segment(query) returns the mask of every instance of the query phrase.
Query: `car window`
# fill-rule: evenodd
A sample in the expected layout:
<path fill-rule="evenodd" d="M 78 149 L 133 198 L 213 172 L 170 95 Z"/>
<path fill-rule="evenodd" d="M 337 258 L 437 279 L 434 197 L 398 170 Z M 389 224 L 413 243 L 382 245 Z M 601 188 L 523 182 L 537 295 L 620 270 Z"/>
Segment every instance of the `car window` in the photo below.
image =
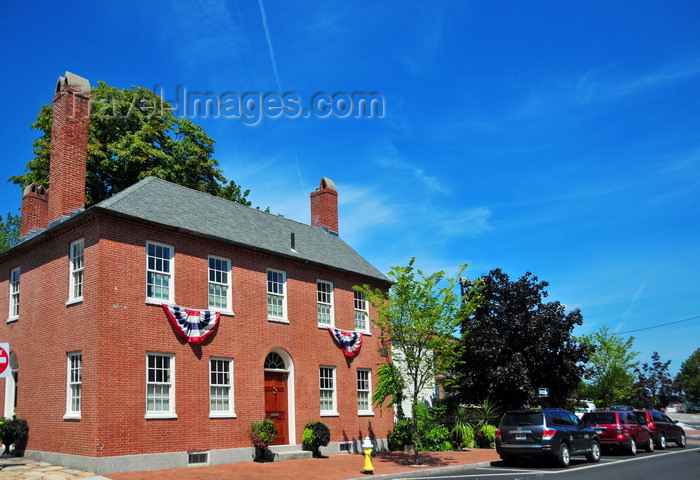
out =
<path fill-rule="evenodd" d="M 504 416 L 501 422 L 502 425 L 511 426 L 542 425 L 543 421 L 543 416 L 541 412 L 507 412 Z"/>
<path fill-rule="evenodd" d="M 643 423 L 640 417 L 637 415 L 633 413 L 629 413 L 628 416 L 628 423 L 633 424 L 643 424 Z"/>
<path fill-rule="evenodd" d="M 615 413 L 611 412 L 592 412 L 590 413 L 584 414 L 582 420 L 585 425 L 600 424 L 616 424 Z"/>
<path fill-rule="evenodd" d="M 577 416 L 572 413 L 568 412 L 565 412 L 564 415 L 566 415 L 568 417 L 570 424 L 576 426 L 581 425 L 581 423 Z"/>
<path fill-rule="evenodd" d="M 662 419 L 663 417 L 664 421 L 671 423 L 673 423 L 673 420 L 671 418 L 664 414 L 662 414 Z"/>
<path fill-rule="evenodd" d="M 658 421 L 662 422 L 667 421 L 664 419 L 664 415 L 660 412 L 656 411 L 652 411 L 651 413 L 653 421 Z"/>

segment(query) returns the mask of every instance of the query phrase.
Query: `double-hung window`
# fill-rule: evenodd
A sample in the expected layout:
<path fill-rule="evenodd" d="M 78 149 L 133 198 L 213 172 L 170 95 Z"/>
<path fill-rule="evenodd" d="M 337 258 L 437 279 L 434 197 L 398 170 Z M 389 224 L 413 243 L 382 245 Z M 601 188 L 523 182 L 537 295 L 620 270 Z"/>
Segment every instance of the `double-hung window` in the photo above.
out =
<path fill-rule="evenodd" d="M 235 416 L 233 405 L 233 360 L 229 359 L 215 358 L 210 358 L 210 417 L 230 417 Z"/>
<path fill-rule="evenodd" d="M 267 269 L 267 297 L 268 319 L 275 320 L 281 320 L 286 321 L 286 273 L 281 271 Z"/>
<path fill-rule="evenodd" d="M 369 325 L 368 320 L 369 314 L 368 307 L 368 303 L 363 292 L 354 289 L 354 307 L 355 325 L 355 329 L 364 332 L 369 332 Z"/>
<path fill-rule="evenodd" d="M 333 326 L 334 319 L 333 312 L 333 284 L 329 282 L 318 280 L 317 283 L 317 300 L 318 324 L 319 326 L 328 327 Z"/>
<path fill-rule="evenodd" d="M 146 404 L 146 418 L 172 418 L 176 416 L 175 408 L 174 385 L 174 356 L 169 354 L 147 353 Z"/>
<path fill-rule="evenodd" d="M 147 300 L 160 303 L 165 302 L 173 302 L 173 283 L 172 279 L 173 275 L 173 247 L 155 243 L 147 242 Z"/>
<path fill-rule="evenodd" d="M 231 300 L 230 278 L 231 262 L 227 259 L 209 256 L 208 260 L 209 284 L 209 308 L 225 311 L 232 311 Z"/>
<path fill-rule="evenodd" d="M 81 415 L 82 385 L 82 356 L 81 351 L 67 354 L 67 387 L 66 410 L 65 419 L 79 419 Z"/>
<path fill-rule="evenodd" d="M 15 268 L 10 271 L 9 285 L 10 285 L 9 314 L 9 320 L 14 320 L 18 319 L 19 315 L 20 286 L 20 268 Z"/>
<path fill-rule="evenodd" d="M 371 406 L 371 370 L 367 369 L 357 369 L 357 387 L 358 409 L 358 413 L 362 415 L 373 414 Z"/>
<path fill-rule="evenodd" d="M 83 281 L 84 277 L 83 273 L 84 269 L 84 240 L 81 239 L 70 244 L 70 281 L 69 302 L 78 301 L 82 300 L 83 296 Z"/>
<path fill-rule="evenodd" d="M 322 416 L 337 415 L 336 392 L 335 386 L 336 382 L 335 375 L 336 371 L 335 367 L 321 366 L 319 371 L 320 385 L 320 413 Z"/>

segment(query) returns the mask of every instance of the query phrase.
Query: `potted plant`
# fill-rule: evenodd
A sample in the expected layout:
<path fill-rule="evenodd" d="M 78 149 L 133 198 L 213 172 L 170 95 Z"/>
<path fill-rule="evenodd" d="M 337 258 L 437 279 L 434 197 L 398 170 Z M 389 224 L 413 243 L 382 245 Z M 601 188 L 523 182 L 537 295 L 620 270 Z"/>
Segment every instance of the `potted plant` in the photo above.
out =
<path fill-rule="evenodd" d="M 0 426 L 0 438 L 5 448 L 5 449 L 2 455 L 7 456 L 11 455 L 10 450 L 10 446 L 13 444 L 22 444 L 27 438 L 29 429 L 26 420 L 14 418 L 12 419 L 4 419 Z M 24 450 L 16 445 L 15 452 L 19 450 Z"/>
<path fill-rule="evenodd" d="M 265 455 L 270 443 L 272 442 L 278 431 L 271 419 L 267 418 L 265 420 L 253 422 L 251 426 L 251 437 L 256 450 L 255 461 L 265 462 Z"/>
<path fill-rule="evenodd" d="M 330 429 L 325 423 L 318 421 L 313 421 L 306 424 L 302 437 L 302 443 L 311 449 L 314 458 L 321 458 L 320 447 L 329 445 L 330 439 Z"/>

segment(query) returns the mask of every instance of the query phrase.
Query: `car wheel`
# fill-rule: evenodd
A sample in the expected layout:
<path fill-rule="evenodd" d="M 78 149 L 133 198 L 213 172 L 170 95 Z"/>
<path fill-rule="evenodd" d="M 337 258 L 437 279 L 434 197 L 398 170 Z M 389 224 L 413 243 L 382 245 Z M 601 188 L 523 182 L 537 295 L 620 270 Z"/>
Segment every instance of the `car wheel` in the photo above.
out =
<path fill-rule="evenodd" d="M 676 442 L 679 448 L 685 448 L 687 444 L 686 439 L 686 437 L 684 433 L 681 433 L 681 434 L 678 441 Z"/>
<path fill-rule="evenodd" d="M 663 433 L 662 431 L 659 435 L 657 443 L 657 447 L 662 450 L 666 449 L 667 447 L 666 439 L 664 431 Z"/>
<path fill-rule="evenodd" d="M 595 441 L 593 441 L 591 447 L 591 451 L 590 453 L 586 455 L 587 460 L 590 462 L 596 463 L 600 461 L 601 455 L 601 449 L 599 443 Z"/>
<path fill-rule="evenodd" d="M 645 445 L 645 450 L 648 452 L 653 452 L 654 450 L 654 444 L 653 440 L 651 436 L 649 436 L 647 441 Z"/>
<path fill-rule="evenodd" d="M 571 459 L 570 458 L 570 453 L 568 445 L 565 443 L 561 443 L 558 459 L 558 462 L 560 466 L 565 468 L 569 467 Z"/>
<path fill-rule="evenodd" d="M 503 456 L 501 458 L 503 462 L 506 466 L 512 467 L 516 465 L 517 463 L 517 458 L 513 456 Z"/>
<path fill-rule="evenodd" d="M 631 455 L 636 455 L 637 452 L 636 441 L 634 437 L 632 437 L 631 436 L 630 441 L 628 448 L 628 453 Z"/>

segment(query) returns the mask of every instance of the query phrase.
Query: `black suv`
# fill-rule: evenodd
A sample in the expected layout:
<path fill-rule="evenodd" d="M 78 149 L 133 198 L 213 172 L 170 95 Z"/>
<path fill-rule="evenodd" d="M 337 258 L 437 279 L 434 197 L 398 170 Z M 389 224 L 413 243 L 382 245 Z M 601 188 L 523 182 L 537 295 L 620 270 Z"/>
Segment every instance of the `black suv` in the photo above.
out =
<path fill-rule="evenodd" d="M 505 464 L 511 466 L 516 464 L 519 458 L 553 458 L 563 467 L 568 467 L 570 463 L 570 457 L 574 455 L 585 455 L 588 461 L 596 462 L 600 460 L 601 453 L 599 439 L 594 429 L 584 426 L 575 414 L 565 410 L 552 408 L 513 410 L 505 413 L 496 432 L 496 450 Z"/>

